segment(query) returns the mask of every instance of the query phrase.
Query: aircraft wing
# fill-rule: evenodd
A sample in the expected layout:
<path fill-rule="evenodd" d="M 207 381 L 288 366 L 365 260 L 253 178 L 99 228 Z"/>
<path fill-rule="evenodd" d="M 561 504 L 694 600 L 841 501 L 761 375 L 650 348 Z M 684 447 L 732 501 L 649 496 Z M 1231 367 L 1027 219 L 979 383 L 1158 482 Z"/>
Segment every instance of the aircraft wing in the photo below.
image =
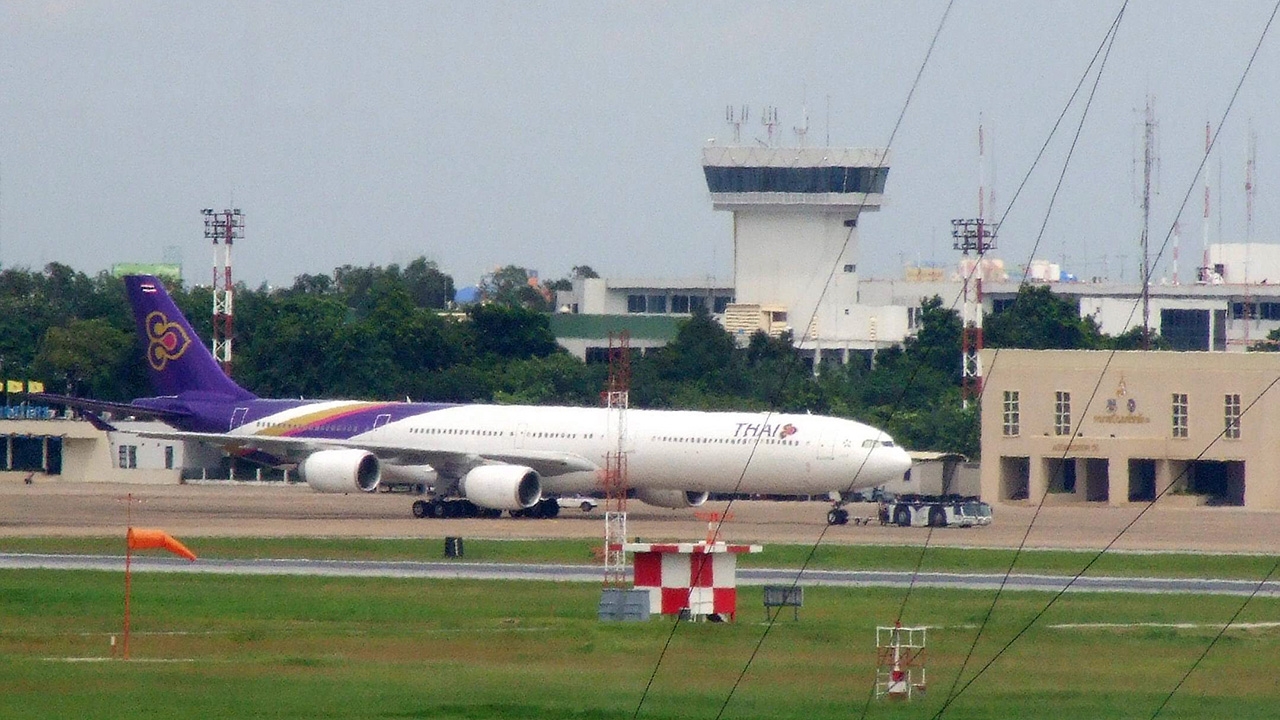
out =
<path fill-rule="evenodd" d="M 138 433 L 140 437 L 181 441 L 196 441 L 220 447 L 231 454 L 249 450 L 257 450 L 278 457 L 298 461 L 307 455 L 320 450 L 349 448 L 367 450 L 383 461 L 401 465 L 429 465 L 437 469 L 455 465 L 475 465 L 487 462 L 528 466 L 546 478 L 578 471 L 594 472 L 600 469 L 599 465 L 578 454 L 556 451 L 520 449 L 506 452 L 478 454 L 449 448 L 431 448 L 342 439 L 283 437 L 173 431 L 149 431 Z"/>

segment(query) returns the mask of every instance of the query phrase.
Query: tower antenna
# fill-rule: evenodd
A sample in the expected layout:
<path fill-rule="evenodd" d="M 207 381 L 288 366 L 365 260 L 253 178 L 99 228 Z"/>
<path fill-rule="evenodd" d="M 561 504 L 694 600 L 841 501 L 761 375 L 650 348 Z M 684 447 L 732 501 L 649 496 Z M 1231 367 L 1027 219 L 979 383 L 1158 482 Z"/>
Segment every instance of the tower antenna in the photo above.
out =
<path fill-rule="evenodd" d="M 233 303 L 234 286 L 232 272 L 231 251 L 234 240 L 243 238 L 244 220 L 241 210 L 237 208 L 216 212 L 212 209 L 207 208 L 201 211 L 204 218 L 204 237 L 212 241 L 214 253 L 213 272 L 213 330 L 211 346 L 213 356 L 226 374 L 230 377 L 232 362 L 232 341 L 234 336 Z"/>
<path fill-rule="evenodd" d="M 766 106 L 761 119 L 762 125 L 765 126 L 767 134 L 767 147 L 775 147 L 775 136 L 779 123 L 779 116 L 777 106 Z"/>
<path fill-rule="evenodd" d="M 1142 211 L 1143 215 L 1140 241 L 1141 255 L 1140 274 L 1143 323 L 1143 350 L 1150 350 L 1150 278 L 1149 233 L 1153 170 L 1157 162 L 1155 146 L 1155 133 L 1156 123 L 1154 115 L 1154 96 L 1148 96 L 1144 122 L 1143 183 Z"/>
<path fill-rule="evenodd" d="M 1211 133 L 1210 124 L 1206 121 L 1205 128 L 1205 144 L 1206 168 L 1204 186 L 1204 194 L 1202 228 L 1202 254 L 1201 263 L 1197 273 L 1197 283 L 1208 283 L 1212 281 L 1209 251 L 1210 199 L 1210 185 L 1207 169 L 1211 146 Z"/>
<path fill-rule="evenodd" d="M 980 354 L 983 347 L 982 314 L 982 264 L 986 252 L 994 247 L 999 222 L 987 222 L 985 198 L 985 148 L 983 127 L 980 121 L 978 130 L 979 170 L 978 217 L 971 219 L 952 219 L 953 248 L 962 252 L 961 269 L 963 279 L 964 301 L 962 320 L 962 401 L 966 409 L 970 402 L 980 397 L 982 390 L 982 372 Z M 976 255 L 972 264 L 968 263 L 971 251 Z"/>
<path fill-rule="evenodd" d="M 734 138 L 734 145 L 741 144 L 741 126 L 749 120 L 749 106 L 743 104 L 739 109 L 729 104 L 726 108 L 726 122 L 733 128 Z"/>

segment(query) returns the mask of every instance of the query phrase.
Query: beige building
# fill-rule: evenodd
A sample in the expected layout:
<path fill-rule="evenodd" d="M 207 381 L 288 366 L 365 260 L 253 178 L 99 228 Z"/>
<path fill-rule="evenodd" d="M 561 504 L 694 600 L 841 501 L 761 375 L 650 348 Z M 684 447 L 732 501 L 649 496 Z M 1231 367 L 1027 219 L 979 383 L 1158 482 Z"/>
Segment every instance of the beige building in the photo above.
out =
<path fill-rule="evenodd" d="M 988 502 L 1046 498 L 1048 502 L 1071 501 L 1119 504 L 1149 501 L 1162 494 L 1186 497 L 1188 502 L 1280 509 L 1280 391 L 1280 353 L 1241 353 L 983 350 L 982 362 L 985 373 L 981 423 L 982 450 L 981 495 Z"/>

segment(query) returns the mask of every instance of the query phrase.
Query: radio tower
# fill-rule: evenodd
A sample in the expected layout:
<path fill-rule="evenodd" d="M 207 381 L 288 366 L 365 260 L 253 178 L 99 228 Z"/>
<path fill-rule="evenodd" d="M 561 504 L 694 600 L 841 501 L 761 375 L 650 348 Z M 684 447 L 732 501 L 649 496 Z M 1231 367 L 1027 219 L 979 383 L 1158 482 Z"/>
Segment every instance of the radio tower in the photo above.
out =
<path fill-rule="evenodd" d="M 626 418 L 629 401 L 629 388 L 631 379 L 629 333 L 624 331 L 616 336 L 610 332 L 608 353 L 609 365 L 607 385 L 604 395 L 610 428 L 610 437 L 616 437 L 617 441 L 614 449 L 606 453 L 606 465 L 602 482 L 605 495 L 604 587 L 622 588 L 626 583 L 626 557 L 622 547 L 626 541 L 627 501 L 629 486 L 627 471 Z"/>
<path fill-rule="evenodd" d="M 1253 220 L 1256 166 L 1256 134 L 1250 123 L 1248 138 L 1248 155 L 1246 163 L 1245 183 L 1246 205 L 1246 234 L 1244 268 L 1245 298 L 1244 307 L 1244 328 L 1243 339 L 1246 350 L 1249 346 L 1250 338 L 1250 328 L 1256 316 L 1251 289 L 1251 280 L 1249 272 L 1251 246 L 1253 242 Z"/>
<path fill-rule="evenodd" d="M 1210 188 L 1208 172 L 1208 160 L 1211 149 L 1211 134 L 1210 123 L 1206 122 L 1205 129 L 1205 173 L 1202 236 L 1202 256 L 1201 263 L 1197 273 L 1197 282 L 1202 283 L 1212 283 L 1212 278 L 1209 251 L 1210 199 Z"/>
<path fill-rule="evenodd" d="M 1148 350 L 1150 343 L 1150 283 L 1149 232 L 1153 169 L 1158 161 L 1155 154 L 1155 133 L 1156 123 L 1154 117 L 1153 98 L 1149 97 L 1147 102 L 1144 123 L 1143 180 L 1143 192 L 1142 201 L 1143 223 L 1140 241 L 1141 251 L 1141 261 L 1140 272 L 1142 308 L 1143 350 Z"/>
<path fill-rule="evenodd" d="M 211 347 L 213 356 L 226 374 L 231 375 L 233 327 L 233 288 L 231 251 L 234 240 L 243 238 L 243 216 L 240 209 L 227 209 L 219 212 L 206 208 L 201 211 L 204 218 L 204 237 L 212 241 L 214 254 L 212 294 L 213 298 L 213 329 Z"/>
<path fill-rule="evenodd" d="M 962 252 L 963 258 L 961 265 L 964 287 L 964 295 L 962 341 L 962 401 L 965 408 L 982 394 L 982 377 L 980 352 L 983 347 L 981 273 L 983 257 L 987 251 L 995 247 L 995 238 L 999 223 L 990 223 L 986 220 L 985 187 L 985 149 L 983 128 L 980 121 L 978 132 L 980 181 L 978 199 L 978 218 L 952 220 L 953 248 Z M 971 268 L 968 262 L 970 251 L 976 254 Z"/>

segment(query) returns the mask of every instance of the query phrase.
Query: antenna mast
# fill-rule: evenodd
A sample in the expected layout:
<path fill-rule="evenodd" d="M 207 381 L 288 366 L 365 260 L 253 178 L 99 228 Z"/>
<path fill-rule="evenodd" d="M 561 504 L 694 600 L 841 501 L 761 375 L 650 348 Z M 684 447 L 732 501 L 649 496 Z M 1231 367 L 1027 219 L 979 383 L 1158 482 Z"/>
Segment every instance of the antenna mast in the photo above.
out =
<path fill-rule="evenodd" d="M 1198 283 L 1212 283 L 1209 249 L 1210 201 L 1210 186 L 1208 174 L 1208 160 L 1211 148 L 1211 135 L 1210 124 L 1206 121 L 1205 128 L 1205 172 L 1202 235 L 1202 257 L 1201 264 L 1198 270 Z"/>
<path fill-rule="evenodd" d="M 961 268 L 964 286 L 964 296 L 962 340 L 962 405 L 967 408 L 970 400 L 976 400 L 982 393 L 982 372 L 980 360 L 980 352 L 983 346 L 982 323 L 982 262 L 986 252 L 995 247 L 995 239 L 999 223 L 987 221 L 985 215 L 985 153 L 983 129 L 980 122 L 978 131 L 980 179 L 978 201 L 979 217 L 972 219 L 952 219 L 953 248 L 962 252 Z M 971 267 L 968 261 L 970 252 L 974 252 L 976 256 Z"/>
<path fill-rule="evenodd" d="M 1140 242 L 1141 250 L 1141 271 L 1140 275 L 1143 321 L 1143 350 L 1150 350 L 1150 268 L 1149 245 L 1150 204 L 1152 189 L 1152 174 L 1155 163 L 1155 153 L 1154 144 L 1156 123 L 1154 117 L 1154 96 L 1149 96 L 1147 101 L 1144 124 L 1143 181 L 1143 196 L 1142 200 L 1143 222 Z"/>
<path fill-rule="evenodd" d="M 207 208 L 201 211 L 204 218 L 204 237 L 212 241 L 214 252 L 213 277 L 213 329 L 211 347 L 213 356 L 226 374 L 231 375 L 233 327 L 233 288 L 231 251 L 234 240 L 243 238 L 244 223 L 241 209 L 228 209 L 218 212 Z"/>
<path fill-rule="evenodd" d="M 734 144 L 737 145 L 741 143 L 741 126 L 748 121 L 749 115 L 749 106 L 743 105 L 739 108 L 730 105 L 726 107 L 726 122 L 733 128 L 734 138 Z"/>
<path fill-rule="evenodd" d="M 1253 216 L 1256 170 L 1256 134 L 1250 120 L 1248 134 L 1248 157 L 1246 162 L 1245 183 L 1244 187 L 1246 196 L 1246 235 L 1244 265 L 1245 303 L 1243 340 L 1247 350 L 1250 340 L 1250 328 L 1256 316 L 1251 290 L 1250 263 L 1250 255 L 1254 234 L 1254 220 Z"/>
<path fill-rule="evenodd" d="M 765 106 L 761 120 L 767 131 L 767 147 L 775 147 L 775 133 L 779 124 L 779 118 L 777 106 Z"/>

